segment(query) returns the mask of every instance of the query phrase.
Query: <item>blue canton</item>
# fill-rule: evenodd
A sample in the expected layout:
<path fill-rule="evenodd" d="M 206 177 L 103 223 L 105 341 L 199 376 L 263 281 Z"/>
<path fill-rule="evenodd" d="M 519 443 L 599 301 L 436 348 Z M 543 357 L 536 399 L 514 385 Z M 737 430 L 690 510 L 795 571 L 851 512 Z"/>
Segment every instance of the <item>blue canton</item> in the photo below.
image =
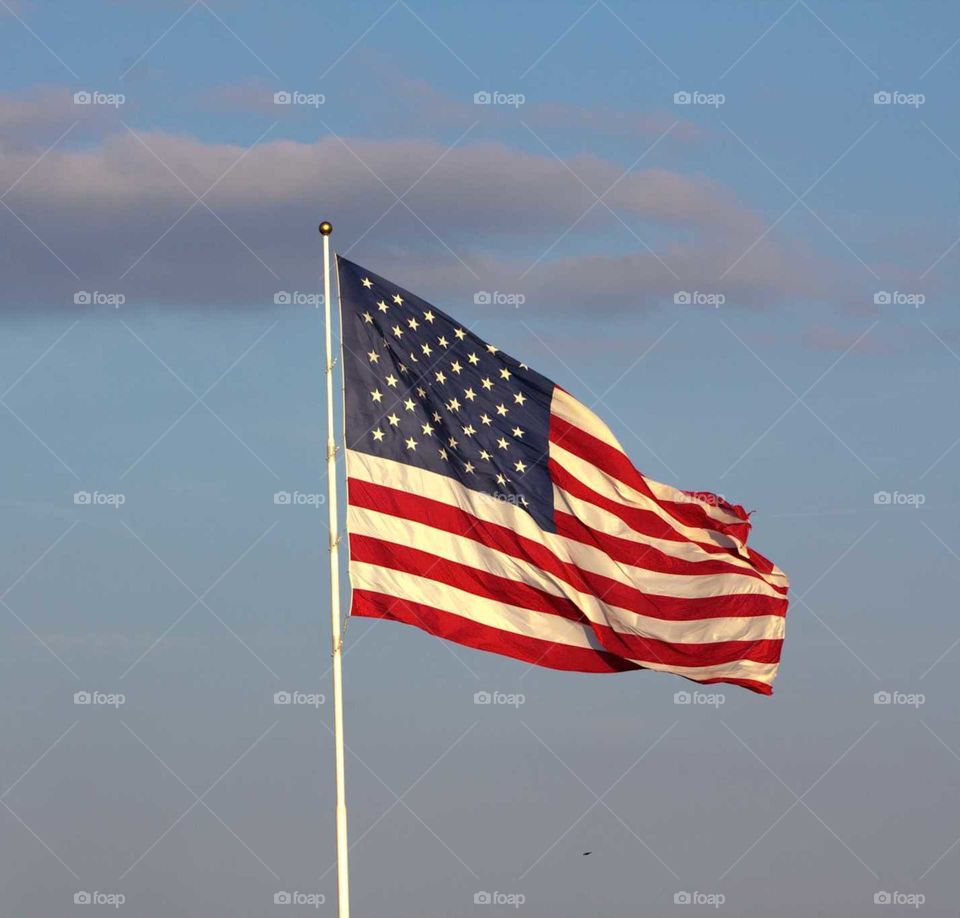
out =
<path fill-rule="evenodd" d="M 466 487 L 525 508 L 543 530 L 553 531 L 553 488 L 548 469 L 550 409 L 554 383 L 477 337 L 442 311 L 409 292 L 343 258 L 338 258 L 341 305 L 347 448 L 446 475 Z"/>

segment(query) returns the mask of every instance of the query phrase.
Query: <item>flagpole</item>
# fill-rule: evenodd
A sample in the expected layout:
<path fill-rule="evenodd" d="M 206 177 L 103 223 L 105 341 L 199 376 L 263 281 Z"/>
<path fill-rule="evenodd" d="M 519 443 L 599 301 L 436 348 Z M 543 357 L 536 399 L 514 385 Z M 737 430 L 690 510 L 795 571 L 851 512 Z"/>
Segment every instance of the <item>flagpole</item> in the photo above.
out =
<path fill-rule="evenodd" d="M 349 918 L 349 892 L 347 818 L 345 787 L 342 682 L 342 644 L 339 576 L 339 544 L 336 463 L 337 452 L 333 406 L 333 374 L 335 361 L 333 357 L 330 282 L 330 247 L 331 223 L 324 221 L 318 227 L 323 240 L 325 331 L 326 357 L 327 461 L 328 508 L 330 572 L 330 598 L 332 637 L 332 665 L 336 778 L 336 819 L 338 898 L 338 918 Z"/>

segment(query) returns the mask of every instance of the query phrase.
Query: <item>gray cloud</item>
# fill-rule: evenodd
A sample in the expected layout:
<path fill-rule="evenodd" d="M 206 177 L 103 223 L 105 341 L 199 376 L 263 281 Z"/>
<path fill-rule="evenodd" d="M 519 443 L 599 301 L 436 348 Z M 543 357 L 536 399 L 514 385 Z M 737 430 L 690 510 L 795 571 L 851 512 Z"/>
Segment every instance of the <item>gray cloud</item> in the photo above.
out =
<path fill-rule="evenodd" d="M 0 102 L 0 114 L 10 128 L 0 163 L 0 187 L 16 186 L 4 199 L 0 220 L 7 243 L 0 255 L 7 305 L 70 304 L 76 289 L 123 292 L 131 302 L 263 304 L 276 290 L 315 288 L 317 272 L 316 224 L 321 216 L 336 219 L 338 247 L 357 259 L 435 295 L 466 295 L 478 288 L 523 291 L 531 305 L 625 310 L 658 302 L 680 290 L 722 290 L 729 301 L 763 305 L 792 297 L 820 297 L 838 289 L 838 270 L 800 247 L 770 235 L 756 243 L 767 225 L 726 187 L 706 176 L 654 168 L 624 174 L 621 165 L 591 155 L 561 161 L 496 142 L 465 143 L 453 149 L 433 140 L 362 140 L 325 137 L 312 143 L 268 139 L 252 148 L 154 132 L 135 134 L 121 128 L 88 145 L 56 147 L 37 164 L 40 146 L 29 146 L 39 127 L 51 128 L 64 109 L 61 95 L 46 93 L 25 106 L 9 99 Z M 593 197 L 613 186 L 604 199 L 616 217 Z"/>

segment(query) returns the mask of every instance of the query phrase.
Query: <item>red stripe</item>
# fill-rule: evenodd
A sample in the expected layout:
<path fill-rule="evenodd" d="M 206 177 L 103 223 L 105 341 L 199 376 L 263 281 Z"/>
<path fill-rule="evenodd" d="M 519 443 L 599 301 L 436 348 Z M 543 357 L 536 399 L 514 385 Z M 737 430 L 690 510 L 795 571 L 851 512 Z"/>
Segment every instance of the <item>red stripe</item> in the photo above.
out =
<path fill-rule="evenodd" d="M 348 482 L 349 501 L 351 505 L 422 523 L 437 529 L 467 538 L 532 564 L 566 582 L 580 592 L 591 593 L 612 604 L 637 613 L 666 620 L 693 621 L 719 617 L 777 615 L 785 615 L 786 601 L 774 597 L 746 594 L 690 599 L 652 594 L 561 560 L 541 543 L 518 534 L 508 527 L 484 521 L 450 505 L 403 491 L 350 478 Z M 610 556 L 625 563 L 639 563 L 651 570 L 663 569 L 656 564 L 659 553 L 651 549 L 649 554 L 637 560 L 626 561 L 611 552 Z M 697 573 L 696 562 L 681 562 Z M 749 572 L 731 565 L 729 572 Z M 607 553 L 608 546 L 597 541 L 597 546 Z M 635 556 L 637 544 L 619 540 L 631 546 Z"/>
<path fill-rule="evenodd" d="M 749 641 L 725 641 L 706 643 L 676 643 L 616 631 L 609 626 L 591 622 L 573 601 L 549 593 L 533 586 L 440 557 L 425 551 L 367 536 L 350 534 L 351 559 L 419 576 L 495 601 L 584 623 L 591 627 L 604 648 L 621 656 L 657 662 L 665 665 L 688 667 L 719 665 L 747 659 L 759 663 L 774 663 L 779 661 L 782 641 L 778 639 Z"/>
<path fill-rule="evenodd" d="M 740 686 L 751 690 L 757 693 L 769 696 L 773 694 L 772 686 L 767 683 L 749 679 L 725 678 L 716 678 L 718 679 L 689 680 L 703 684 L 714 684 L 723 683 Z"/>
<path fill-rule="evenodd" d="M 659 572 L 681 575 L 733 574 L 757 579 L 785 597 L 787 593 L 787 587 L 771 584 L 756 570 L 735 565 L 718 557 L 713 557 L 698 561 L 676 558 L 650 545 L 608 534 L 586 526 L 577 517 L 556 509 L 554 516 L 557 534 L 596 548 L 617 562 Z"/>
<path fill-rule="evenodd" d="M 638 534 L 658 539 L 694 544 L 712 554 L 739 554 L 738 547 L 731 542 L 727 547 L 694 539 L 680 533 L 668 522 L 650 510 L 624 504 L 606 497 L 589 487 L 562 467 L 554 458 L 547 460 L 551 478 L 557 486 L 571 495 L 606 510 L 620 519 Z M 717 535 L 722 539 L 731 537 L 721 532 Z"/>
<path fill-rule="evenodd" d="M 393 620 L 415 626 L 429 633 L 462 645 L 515 658 L 524 662 L 553 669 L 595 673 L 606 673 L 640 669 L 635 664 L 607 652 L 586 648 L 578 648 L 491 628 L 434 607 L 367 590 L 353 590 L 351 615 Z"/>
<path fill-rule="evenodd" d="M 561 670 L 591 673 L 611 673 L 644 669 L 605 651 L 571 647 L 486 627 L 434 607 L 398 599 L 385 594 L 364 590 L 354 590 L 351 615 L 391 620 L 415 626 L 428 633 L 476 649 L 508 656 L 530 664 Z M 721 679 L 688 680 L 700 684 L 726 683 L 741 686 L 763 695 L 772 695 L 772 686 L 756 680 L 731 678 Z"/>
<path fill-rule="evenodd" d="M 589 624 L 605 648 L 626 657 L 649 660 L 676 666 L 700 666 L 717 665 L 743 659 L 761 663 L 773 663 L 779 660 L 782 640 L 730 641 L 703 643 L 675 643 L 616 631 L 611 627 L 590 622 L 574 602 L 564 597 L 558 597 L 533 586 L 439 557 L 424 551 L 366 536 L 350 535 L 351 558 L 427 578 L 496 601 Z"/>
<path fill-rule="evenodd" d="M 655 501 L 666 510 L 679 522 L 686 526 L 713 530 L 746 543 L 750 528 L 749 517 L 743 507 L 731 505 L 724 501 L 719 502 L 724 509 L 735 514 L 741 519 L 742 523 L 725 523 L 710 516 L 703 507 L 695 503 L 684 503 L 660 500 L 653 493 L 644 477 L 633 465 L 624 453 L 556 415 L 551 415 L 550 430 L 550 440 L 611 476 L 628 485 Z"/>

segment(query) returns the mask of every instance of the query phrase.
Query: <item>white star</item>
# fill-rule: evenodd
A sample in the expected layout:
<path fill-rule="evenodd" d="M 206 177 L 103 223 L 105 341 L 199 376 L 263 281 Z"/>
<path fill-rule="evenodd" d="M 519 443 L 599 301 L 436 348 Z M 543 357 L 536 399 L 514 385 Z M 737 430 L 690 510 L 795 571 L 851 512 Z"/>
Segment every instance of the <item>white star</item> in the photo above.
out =
<path fill-rule="evenodd" d="M 457 374 L 460 374 L 462 370 L 462 365 L 456 360 L 451 363 L 451 370 Z"/>
<path fill-rule="evenodd" d="M 489 352 L 489 353 L 494 354 L 499 350 L 498 348 L 492 345 L 488 344 L 487 343 L 486 347 Z"/>
<path fill-rule="evenodd" d="M 451 436 L 448 441 L 448 445 L 452 448 L 453 448 L 457 447 L 458 443 L 458 442 L 455 438 Z"/>
<path fill-rule="evenodd" d="M 526 464 L 521 461 L 523 460 L 518 460 L 515 464 L 515 468 L 517 472 L 524 473 L 527 467 Z"/>
<path fill-rule="evenodd" d="M 517 392 L 519 393 L 514 394 L 514 401 L 518 404 L 522 406 L 527 399 L 522 392 Z"/>
<path fill-rule="evenodd" d="M 473 388 L 467 388 L 464 393 L 465 397 L 468 401 L 473 401 L 476 397 Z"/>
<path fill-rule="evenodd" d="M 506 478 L 502 474 L 498 474 L 496 477 L 498 483 L 502 486 L 506 484 L 507 482 Z"/>
<path fill-rule="evenodd" d="M 493 455 L 485 450 L 481 450 L 480 453 L 481 458 L 486 461 L 490 461 Z"/>
<path fill-rule="evenodd" d="M 477 365 L 479 362 L 479 358 L 475 353 L 471 353 L 467 358 L 471 365 Z"/>
<path fill-rule="evenodd" d="M 388 386 L 392 387 L 396 387 L 398 380 L 393 374 L 389 374 L 385 379 Z"/>
<path fill-rule="evenodd" d="M 424 343 L 421 347 L 422 351 L 424 355 L 429 357 L 432 353 L 432 349 L 430 348 L 429 344 Z"/>
<path fill-rule="evenodd" d="M 525 370 L 529 370 L 529 366 L 524 363 L 521 363 L 519 364 L 520 368 L 521 368 Z"/>
<path fill-rule="evenodd" d="M 439 336 L 438 341 L 439 344 L 444 347 L 448 347 L 448 340 L 443 336 Z"/>
<path fill-rule="evenodd" d="M 407 411 L 412 411 L 416 408 L 415 403 L 412 399 L 407 398 L 404 402 L 404 406 Z"/>
<path fill-rule="evenodd" d="M 372 431 L 375 442 L 379 442 L 383 440 L 384 436 L 384 432 L 378 428 Z"/>
<path fill-rule="evenodd" d="M 365 288 L 371 288 L 373 285 L 369 278 L 364 278 L 361 282 Z"/>
<path fill-rule="evenodd" d="M 473 473 L 475 468 L 471 462 L 467 461 L 464 466 L 464 470 L 468 473 Z"/>
<path fill-rule="evenodd" d="M 370 393 L 373 402 L 379 404 L 382 399 L 382 393 L 378 388 Z"/>
<path fill-rule="evenodd" d="M 411 437 L 406 439 L 406 448 L 409 450 L 416 450 L 417 442 Z"/>
<path fill-rule="evenodd" d="M 395 413 L 391 413 L 387 418 L 388 422 L 393 426 L 397 426 L 399 423 L 399 417 Z"/>
<path fill-rule="evenodd" d="M 464 434 L 470 436 L 476 432 L 475 428 L 471 425 L 466 425 L 463 429 Z"/>
<path fill-rule="evenodd" d="M 381 300 L 377 304 L 379 311 L 386 313 L 388 310 L 388 305 L 385 301 Z"/>
<path fill-rule="evenodd" d="M 402 374 L 408 372 L 407 368 L 404 364 L 400 363 L 398 367 L 400 373 Z"/>
<path fill-rule="evenodd" d="M 408 325 L 412 330 L 416 330 L 419 326 L 419 324 L 415 318 L 412 317 L 408 319 Z"/>
<path fill-rule="evenodd" d="M 461 407 L 459 402 L 456 398 L 452 398 L 447 405 L 448 410 L 453 411 L 458 411 Z"/>
<path fill-rule="evenodd" d="M 368 311 L 365 311 L 362 316 L 364 323 L 368 324 L 372 324 L 372 317 Z"/>
<path fill-rule="evenodd" d="M 440 456 L 442 460 L 447 460 L 448 456 L 447 452 L 445 448 L 440 448 L 438 451 Z"/>
<path fill-rule="evenodd" d="M 374 351 L 370 351 L 367 355 L 370 362 L 373 363 L 377 363 L 379 360 L 379 355 Z"/>
<path fill-rule="evenodd" d="M 431 310 L 427 310 L 424 314 L 424 319 L 429 323 L 433 323 L 435 317 Z"/>
<path fill-rule="evenodd" d="M 511 375 L 509 370 L 505 368 L 501 368 L 499 372 L 502 379 L 507 380 L 509 379 Z"/>
<path fill-rule="evenodd" d="M 458 340 L 463 340 L 467 334 L 461 328 L 457 328 L 454 332 L 455 336 Z"/>
<path fill-rule="evenodd" d="M 399 325 L 395 325 L 392 329 L 393 333 L 398 339 L 402 337 L 403 331 Z"/>
<path fill-rule="evenodd" d="M 442 422 L 442 418 L 439 412 L 434 411 L 433 416 L 433 420 L 438 424 Z"/>
<path fill-rule="evenodd" d="M 493 384 L 489 377 L 485 377 L 487 378 L 482 379 L 481 384 L 485 390 L 490 390 L 493 388 Z"/>
<path fill-rule="evenodd" d="M 507 407 L 502 403 L 498 405 L 497 404 L 496 409 L 499 416 L 505 416 L 508 412 Z"/>
<path fill-rule="evenodd" d="M 480 417 L 481 422 L 488 427 L 492 423 L 490 417 L 484 412 Z"/>
<path fill-rule="evenodd" d="M 524 437 L 524 431 L 518 426 L 513 428 L 512 433 L 515 437 L 520 438 Z"/>
<path fill-rule="evenodd" d="M 393 296 L 393 300 L 396 304 L 401 305 L 403 301 L 401 297 L 397 294 Z"/>
<path fill-rule="evenodd" d="M 437 371 L 435 374 L 436 381 L 441 384 L 445 382 L 446 378 L 445 374 L 441 371 Z"/>
<path fill-rule="evenodd" d="M 417 393 L 419 397 L 424 398 L 426 395 L 426 390 L 421 387 L 418 386 L 416 390 Z"/>
<path fill-rule="evenodd" d="M 497 446 L 505 451 L 509 446 L 508 442 L 505 438 L 501 437 L 497 441 Z"/>
<path fill-rule="evenodd" d="M 433 427 L 428 423 L 424 423 L 422 426 L 422 430 L 423 434 L 427 435 L 431 435 L 433 431 Z"/>

